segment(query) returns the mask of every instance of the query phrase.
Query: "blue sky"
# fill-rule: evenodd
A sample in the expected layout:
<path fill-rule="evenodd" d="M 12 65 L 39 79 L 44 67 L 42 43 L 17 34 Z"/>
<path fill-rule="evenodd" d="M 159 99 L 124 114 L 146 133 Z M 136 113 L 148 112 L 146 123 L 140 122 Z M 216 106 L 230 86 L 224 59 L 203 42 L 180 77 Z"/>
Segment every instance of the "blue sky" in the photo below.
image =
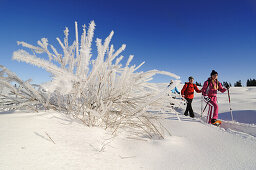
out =
<path fill-rule="evenodd" d="M 96 23 L 95 37 L 104 38 L 109 34 L 112 29 L 116 32 L 111 42 L 117 47 L 123 43 L 127 44 L 127 48 L 123 54 L 128 58 L 129 54 L 135 54 L 132 64 L 139 64 L 143 61 L 147 61 L 141 69 L 143 71 L 154 69 L 169 71 L 175 73 L 180 76 L 182 81 L 186 81 L 189 76 L 195 77 L 195 81 L 202 82 L 206 80 L 213 68 L 219 73 L 219 80 L 233 83 L 237 80 L 242 80 L 243 85 L 248 78 L 256 78 L 255 64 L 256 62 L 256 1 L 252 0 L 179 0 L 174 1 L 170 0 L 131 0 L 127 1 L 105 0 L 75 0 L 69 1 L 63 0 L 51 1 L 47 0 L 41 1 L 14 1 L 0 0 L 0 64 L 6 66 L 24 79 L 32 78 L 36 83 L 40 83 L 49 80 L 49 74 L 45 71 L 36 67 L 23 63 L 19 63 L 11 59 L 13 51 L 20 48 L 15 41 L 25 41 L 32 44 L 36 44 L 37 40 L 43 37 L 47 37 L 50 43 L 56 44 L 56 37 L 63 38 L 63 31 L 67 25 L 70 29 L 71 38 L 74 38 L 74 22 L 77 21 L 79 25 L 87 24 L 93 19 Z M 154 82 L 168 82 L 170 77 L 162 76 L 156 76 Z"/>

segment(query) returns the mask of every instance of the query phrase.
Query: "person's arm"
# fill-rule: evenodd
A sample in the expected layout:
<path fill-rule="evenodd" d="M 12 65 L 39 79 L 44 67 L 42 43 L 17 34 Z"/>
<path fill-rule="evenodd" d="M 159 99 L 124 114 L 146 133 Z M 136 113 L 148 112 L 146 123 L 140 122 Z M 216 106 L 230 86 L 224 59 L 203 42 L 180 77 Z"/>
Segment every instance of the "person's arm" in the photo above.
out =
<path fill-rule="evenodd" d="M 184 95 L 184 93 L 187 87 L 187 84 L 185 84 L 182 89 L 181 92 L 182 98 Z"/>
<path fill-rule="evenodd" d="M 228 89 L 224 88 L 223 87 L 219 81 L 219 85 L 217 86 L 219 86 L 218 90 L 223 93 Z"/>
<path fill-rule="evenodd" d="M 206 90 L 208 86 L 208 81 L 205 81 L 202 89 L 201 90 L 203 96 L 204 96 L 208 95 L 206 94 Z"/>
<path fill-rule="evenodd" d="M 194 88 L 197 93 L 201 93 L 202 91 L 198 89 L 197 85 L 195 84 L 194 83 Z"/>
<path fill-rule="evenodd" d="M 176 90 L 177 94 L 181 94 L 180 93 L 177 88 L 176 86 L 175 88 L 175 92 Z"/>

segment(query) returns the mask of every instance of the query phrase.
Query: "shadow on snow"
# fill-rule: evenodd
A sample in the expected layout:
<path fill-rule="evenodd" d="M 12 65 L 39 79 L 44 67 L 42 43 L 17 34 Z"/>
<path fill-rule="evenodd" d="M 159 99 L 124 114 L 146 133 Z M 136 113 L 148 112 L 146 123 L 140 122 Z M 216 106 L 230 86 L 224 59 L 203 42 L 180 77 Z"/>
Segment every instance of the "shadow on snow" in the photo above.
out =
<path fill-rule="evenodd" d="M 238 110 L 236 111 L 232 111 L 233 117 L 236 122 L 252 124 L 256 124 L 256 110 Z M 230 121 L 231 121 L 231 116 L 230 112 L 223 112 L 225 113 L 220 113 L 219 115 L 219 119 Z"/>

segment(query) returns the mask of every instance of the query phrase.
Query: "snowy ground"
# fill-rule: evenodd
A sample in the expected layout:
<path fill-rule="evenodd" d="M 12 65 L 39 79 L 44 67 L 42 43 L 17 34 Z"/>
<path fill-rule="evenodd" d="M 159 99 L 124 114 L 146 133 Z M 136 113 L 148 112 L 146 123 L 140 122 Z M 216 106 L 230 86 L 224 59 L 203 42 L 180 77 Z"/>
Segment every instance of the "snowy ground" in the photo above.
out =
<path fill-rule="evenodd" d="M 205 124 L 200 118 L 192 119 L 182 115 L 183 109 L 180 114 L 181 122 L 177 119 L 176 114 L 172 113 L 164 115 L 166 118 L 163 122 L 167 129 L 169 129 L 172 135 L 164 140 L 152 140 L 144 139 L 138 140 L 125 138 L 125 134 L 121 134 L 117 137 L 113 137 L 102 129 L 98 128 L 89 128 L 85 126 L 80 122 L 72 120 L 61 114 L 49 111 L 37 113 L 11 112 L 0 113 L 0 169 L 108 169 L 214 169 L 256 169 L 256 139 L 253 135 L 231 128 L 231 125 L 235 127 L 243 126 L 247 127 L 255 127 L 252 123 L 256 124 L 253 120 L 256 108 L 256 88 L 231 88 L 232 106 L 235 120 L 241 123 L 230 122 L 228 115 L 229 108 L 226 94 L 219 95 L 220 117 L 223 115 L 229 127 L 220 128 Z M 196 113 L 200 114 L 201 105 L 200 100 L 200 95 L 196 95 L 193 105 Z M 245 119 L 250 114 L 249 120 Z"/>

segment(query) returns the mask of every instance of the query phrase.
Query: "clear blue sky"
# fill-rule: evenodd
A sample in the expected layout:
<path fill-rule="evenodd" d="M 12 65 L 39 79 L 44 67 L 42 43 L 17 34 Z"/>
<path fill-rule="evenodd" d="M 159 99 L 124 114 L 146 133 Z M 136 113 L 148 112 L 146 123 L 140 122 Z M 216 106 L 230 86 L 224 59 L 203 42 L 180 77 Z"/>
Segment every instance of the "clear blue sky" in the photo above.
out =
<path fill-rule="evenodd" d="M 46 0 L 36 1 L 0 0 L 0 64 L 5 65 L 24 79 L 32 78 L 36 83 L 40 83 L 49 80 L 47 72 L 30 65 L 23 63 L 19 63 L 11 59 L 13 51 L 20 48 L 15 41 L 25 41 L 36 45 L 36 41 L 43 37 L 48 38 L 49 42 L 55 44 L 57 36 L 63 39 L 63 30 L 67 25 L 74 39 L 74 22 L 77 21 L 80 27 L 83 23 L 87 25 L 91 20 L 95 20 L 96 24 L 95 37 L 104 38 L 114 29 L 115 33 L 112 43 L 117 47 L 124 43 L 128 45 L 124 54 L 127 60 L 129 54 L 135 55 L 132 65 L 147 61 L 141 70 L 146 71 L 152 69 L 156 69 L 169 71 L 181 76 L 182 82 L 187 81 L 187 77 L 191 76 L 195 76 L 195 81 L 202 82 L 207 79 L 212 69 L 215 69 L 219 74 L 219 80 L 233 83 L 237 80 L 242 80 L 243 85 L 248 78 L 256 78 L 255 64 L 256 60 L 256 0 L 192 0 L 129 0 L 125 1 L 105 0 L 58 0 L 54 1 Z M 157 76 L 154 82 L 168 82 L 170 78 L 163 76 Z"/>

